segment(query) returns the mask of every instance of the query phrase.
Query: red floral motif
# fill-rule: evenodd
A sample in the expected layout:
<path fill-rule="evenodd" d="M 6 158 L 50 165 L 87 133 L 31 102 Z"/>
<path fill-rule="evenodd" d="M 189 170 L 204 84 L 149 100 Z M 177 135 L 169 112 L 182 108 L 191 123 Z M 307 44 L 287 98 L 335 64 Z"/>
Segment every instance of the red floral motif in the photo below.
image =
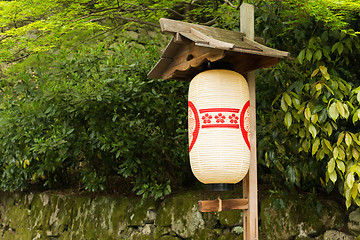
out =
<path fill-rule="evenodd" d="M 223 119 L 227 118 L 223 115 L 221 114 L 223 113 L 219 113 L 216 117 L 215 115 L 216 123 L 223 123 L 226 121 Z"/>
<path fill-rule="evenodd" d="M 234 123 L 234 124 L 238 123 L 239 117 L 234 114 L 233 114 L 229 116 L 230 122 L 230 123 Z"/>
<path fill-rule="evenodd" d="M 207 113 L 203 116 L 202 115 L 202 119 L 204 124 L 209 123 L 211 123 L 212 116 Z"/>

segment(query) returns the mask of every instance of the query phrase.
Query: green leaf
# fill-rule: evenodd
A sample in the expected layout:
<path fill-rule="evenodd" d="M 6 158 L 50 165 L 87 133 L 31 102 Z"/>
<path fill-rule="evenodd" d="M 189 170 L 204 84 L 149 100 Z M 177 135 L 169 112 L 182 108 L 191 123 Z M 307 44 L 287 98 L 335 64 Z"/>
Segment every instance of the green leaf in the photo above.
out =
<path fill-rule="evenodd" d="M 314 61 L 318 61 L 321 60 L 322 56 L 322 51 L 321 50 L 317 50 L 314 55 L 314 57 L 313 55 Z"/>
<path fill-rule="evenodd" d="M 294 106 L 298 111 L 301 105 L 301 103 L 299 99 L 295 98 L 293 98 L 292 101 L 294 105 Z"/>
<path fill-rule="evenodd" d="M 288 128 L 291 126 L 292 122 L 292 116 L 290 112 L 287 112 L 284 119 L 285 124 L 287 127 Z"/>
<path fill-rule="evenodd" d="M 311 111 L 309 107 L 308 106 L 305 110 L 304 115 L 305 113 L 305 118 L 310 121 L 311 117 Z"/>
<path fill-rule="evenodd" d="M 308 139 L 304 139 L 302 142 L 302 147 L 305 152 L 308 152 L 310 148 L 310 141 Z"/>
<path fill-rule="evenodd" d="M 347 197 L 345 203 L 347 209 L 349 209 L 349 208 L 351 205 L 352 198 L 351 200 L 350 195 L 348 199 Z M 350 194 L 350 189 L 345 190 L 348 191 L 349 191 L 349 196 Z"/>
<path fill-rule="evenodd" d="M 322 139 L 323 144 L 324 144 L 332 153 L 333 149 L 330 142 L 326 139 Z"/>
<path fill-rule="evenodd" d="M 288 106 L 291 106 L 292 105 L 292 101 L 290 96 L 285 92 L 284 91 L 283 96 Z"/>
<path fill-rule="evenodd" d="M 313 140 L 312 151 L 312 155 L 314 155 L 317 151 L 320 145 L 320 139 L 319 138 L 315 138 L 314 142 Z"/>
<path fill-rule="evenodd" d="M 339 169 L 343 174 L 345 171 L 345 166 L 344 162 L 340 160 L 336 160 L 338 170 Z"/>
<path fill-rule="evenodd" d="M 330 75 L 328 74 L 327 69 L 325 66 L 319 66 L 319 68 L 321 72 L 323 77 L 327 80 L 331 79 L 330 78 Z"/>
<path fill-rule="evenodd" d="M 353 114 L 352 121 L 354 125 L 359 119 L 359 115 L 358 117 L 357 111 L 360 111 L 358 110 Z"/>
<path fill-rule="evenodd" d="M 360 104 L 360 90 L 357 94 L 357 100 Z"/>
<path fill-rule="evenodd" d="M 336 104 L 338 111 L 342 117 L 346 118 L 346 115 L 345 110 L 343 104 L 339 101 L 337 101 Z"/>
<path fill-rule="evenodd" d="M 332 52 L 333 52 L 339 47 L 340 43 L 341 42 L 336 42 L 332 47 Z"/>
<path fill-rule="evenodd" d="M 341 53 L 342 53 L 344 49 L 344 46 L 341 42 L 337 48 L 339 55 L 341 55 Z"/>
<path fill-rule="evenodd" d="M 344 160 L 345 160 L 346 155 L 344 150 L 341 148 L 339 148 L 339 154 L 338 158 Z"/>
<path fill-rule="evenodd" d="M 301 138 L 304 138 L 305 136 L 305 131 L 302 127 L 299 131 L 299 133 L 298 133 Z"/>
<path fill-rule="evenodd" d="M 284 112 L 286 112 L 288 108 L 285 100 L 284 95 L 283 94 L 281 101 L 281 107 Z"/>
<path fill-rule="evenodd" d="M 324 66 L 319 66 L 319 68 L 322 74 L 323 75 L 327 73 L 327 68 Z"/>
<path fill-rule="evenodd" d="M 345 136 L 345 142 L 347 146 L 350 146 L 352 143 L 352 138 L 349 133 L 346 133 Z"/>
<path fill-rule="evenodd" d="M 352 155 L 356 161 L 357 160 L 359 159 L 359 152 L 354 148 L 352 148 Z"/>
<path fill-rule="evenodd" d="M 330 173 L 334 171 L 335 167 L 335 159 L 333 158 L 331 158 L 329 162 L 328 160 L 327 169 L 328 173 Z"/>
<path fill-rule="evenodd" d="M 311 117 L 311 122 L 314 124 L 316 124 L 318 120 L 318 114 L 313 114 Z"/>
<path fill-rule="evenodd" d="M 336 146 L 333 150 L 333 158 L 336 159 L 338 158 L 339 154 L 339 148 L 337 147 Z"/>
<path fill-rule="evenodd" d="M 315 76 L 316 76 L 320 69 L 318 68 L 314 70 L 311 75 L 311 78 Z"/>
<path fill-rule="evenodd" d="M 294 168 L 295 167 L 289 166 L 288 166 L 286 170 L 288 177 L 291 183 L 295 183 L 296 179 L 296 172 Z"/>
<path fill-rule="evenodd" d="M 307 48 L 306 51 L 306 58 L 308 61 L 312 61 L 311 60 L 313 53 L 311 49 L 309 48 Z"/>
<path fill-rule="evenodd" d="M 313 124 L 309 124 L 309 125 L 308 129 L 311 134 L 313 138 L 315 138 L 317 134 L 317 131 L 314 125 Z"/>
<path fill-rule="evenodd" d="M 355 178 L 353 173 L 351 172 L 347 174 L 346 179 L 346 183 L 348 188 L 350 189 L 352 188 L 355 181 Z"/>
<path fill-rule="evenodd" d="M 333 129 L 332 125 L 328 122 L 327 122 L 325 126 L 327 134 L 329 135 L 327 136 L 331 136 Z"/>
<path fill-rule="evenodd" d="M 322 105 L 317 105 L 313 108 L 312 113 L 314 114 L 319 112 L 324 109 L 324 106 Z"/>
<path fill-rule="evenodd" d="M 332 182 L 335 183 L 337 180 L 337 176 L 336 171 L 333 171 L 329 173 L 329 177 Z"/>
<path fill-rule="evenodd" d="M 326 121 L 327 117 L 327 111 L 325 107 L 320 113 L 318 121 L 321 123 L 324 123 Z"/>
<path fill-rule="evenodd" d="M 335 102 L 333 103 L 332 103 L 328 109 L 328 113 L 331 118 L 335 121 L 336 121 L 339 115 L 339 111 Z"/>
<path fill-rule="evenodd" d="M 297 57 L 298 60 L 301 65 L 303 62 L 303 60 L 305 56 L 305 49 L 303 49 L 299 54 Z"/>
<path fill-rule="evenodd" d="M 345 132 L 341 132 L 338 137 L 337 142 L 338 147 L 342 142 L 345 136 Z"/>
<path fill-rule="evenodd" d="M 356 185 L 358 185 L 356 182 L 351 190 L 351 195 L 354 200 L 357 196 L 358 192 L 358 186 Z"/>

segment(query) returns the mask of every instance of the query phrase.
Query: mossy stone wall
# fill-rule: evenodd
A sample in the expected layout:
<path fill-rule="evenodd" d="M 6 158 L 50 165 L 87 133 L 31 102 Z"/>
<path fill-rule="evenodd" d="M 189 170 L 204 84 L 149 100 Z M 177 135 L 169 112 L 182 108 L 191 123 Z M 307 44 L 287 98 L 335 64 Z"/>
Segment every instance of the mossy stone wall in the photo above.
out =
<path fill-rule="evenodd" d="M 47 192 L 37 193 L 0 193 L 0 239 L 11 240 L 33 240 L 40 239 L 79 240 L 144 239 L 160 239 L 164 240 L 185 239 L 230 239 L 242 239 L 242 210 L 237 210 L 218 213 L 200 213 L 197 209 L 197 201 L 217 198 L 217 194 L 189 191 L 172 195 L 163 200 L 156 201 L 118 195 L 100 196 L 66 193 Z M 319 240 L 341 239 L 345 240 L 360 239 L 357 235 L 360 234 L 360 210 L 346 211 L 342 205 L 332 200 L 320 200 L 312 198 L 305 194 L 289 194 L 284 192 L 267 196 L 261 199 L 260 226 L 260 235 L 259 239 L 264 240 L 290 240 L 321 239 Z M 239 194 L 235 192 L 223 197 L 229 198 Z"/>

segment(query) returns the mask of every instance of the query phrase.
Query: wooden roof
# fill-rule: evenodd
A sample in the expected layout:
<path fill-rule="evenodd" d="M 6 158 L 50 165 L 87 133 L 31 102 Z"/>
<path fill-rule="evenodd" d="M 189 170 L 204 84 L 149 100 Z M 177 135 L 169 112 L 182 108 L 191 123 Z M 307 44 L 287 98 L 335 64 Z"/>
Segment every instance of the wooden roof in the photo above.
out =
<path fill-rule="evenodd" d="M 249 71 L 264 67 L 270 67 L 276 65 L 280 58 L 290 58 L 290 53 L 270 48 L 247 38 L 244 33 L 188 23 L 163 18 L 159 20 L 162 32 L 169 32 L 175 35 L 165 49 L 159 61 L 152 70 L 148 74 L 149 78 L 162 79 L 172 79 L 189 81 L 196 75 L 204 70 L 203 65 L 208 62 L 223 62 L 232 64 L 234 71 L 244 74 Z"/>

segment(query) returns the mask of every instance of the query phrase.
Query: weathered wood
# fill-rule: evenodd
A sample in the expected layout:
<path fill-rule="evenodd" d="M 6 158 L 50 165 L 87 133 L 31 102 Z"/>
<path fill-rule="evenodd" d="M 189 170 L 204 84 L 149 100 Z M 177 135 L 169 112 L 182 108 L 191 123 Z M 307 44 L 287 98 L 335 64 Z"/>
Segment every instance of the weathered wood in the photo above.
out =
<path fill-rule="evenodd" d="M 209 44 L 209 42 L 203 39 L 198 37 L 195 35 L 191 33 L 185 32 L 180 32 L 180 35 L 184 36 L 184 37 L 193 41 L 194 42 L 198 43 Z"/>
<path fill-rule="evenodd" d="M 248 199 L 226 199 L 224 200 L 218 199 L 216 200 L 207 200 L 199 201 L 198 203 L 199 211 L 202 212 L 217 212 L 230 210 L 247 209 L 248 207 Z"/>
<path fill-rule="evenodd" d="M 222 41 L 216 39 L 211 37 L 212 36 L 207 36 L 207 35 L 193 28 L 190 29 L 191 33 L 197 37 L 198 37 L 206 41 L 210 45 L 212 45 L 219 48 L 227 49 L 231 49 L 235 47 L 235 44 L 230 43 Z"/>
<path fill-rule="evenodd" d="M 189 81 L 197 74 L 201 71 L 201 65 L 206 61 L 218 61 L 227 62 L 233 65 L 235 71 L 243 74 L 259 68 L 273 66 L 277 64 L 279 58 L 289 58 L 289 53 L 269 48 L 253 41 L 254 37 L 249 37 L 248 33 L 246 38 L 244 33 L 237 32 L 178 21 L 167 19 L 160 19 L 162 31 L 174 33 L 174 37 L 163 52 L 160 62 L 147 74 L 151 78 L 176 79 Z M 220 53 L 213 53 L 214 50 L 224 51 Z M 206 52 L 213 52 L 209 55 L 205 55 Z M 193 53 L 194 49 L 200 54 Z M 207 57 L 212 55 L 212 60 Z M 202 56 L 207 58 L 200 58 Z"/>
<path fill-rule="evenodd" d="M 191 56 L 191 59 L 187 60 L 186 62 L 178 61 L 174 61 L 172 65 L 163 73 L 162 78 L 164 79 L 168 79 L 173 78 L 177 75 L 175 75 L 175 71 L 182 71 L 184 72 L 188 70 L 193 67 L 194 68 L 201 65 L 203 63 L 207 61 L 208 61 L 212 62 L 220 59 L 224 57 L 224 53 L 223 52 L 219 52 L 209 51 L 209 52 L 202 54 L 204 55 L 196 56 L 196 57 L 190 53 L 188 56 Z M 179 62 L 179 64 L 175 65 L 176 62 Z"/>
<path fill-rule="evenodd" d="M 174 33 L 179 32 L 185 32 L 190 33 L 192 28 L 212 38 L 225 42 L 231 43 L 240 46 L 242 42 L 242 38 L 244 35 L 244 33 L 227 30 L 200 25 L 177 21 L 169 19 L 161 18 L 160 21 L 161 30 L 164 32 Z"/>
<path fill-rule="evenodd" d="M 250 164 L 249 171 L 247 175 L 243 181 L 243 197 L 248 199 L 248 209 L 244 211 L 243 217 L 244 227 L 244 240 L 258 240 L 258 209 L 257 186 L 257 163 L 256 130 L 256 105 L 255 82 L 255 72 L 252 71 L 247 74 L 247 79 L 249 87 L 250 95 L 250 120 L 251 126 L 250 133 L 251 131 L 250 144 L 251 148 L 250 155 Z M 252 41 L 254 38 L 254 9 L 253 5 L 242 3 L 240 10 L 240 21 L 241 31 L 245 33 L 247 38 Z"/>
<path fill-rule="evenodd" d="M 165 79 L 176 79 L 179 71 L 188 71 L 192 68 L 196 68 L 206 61 L 210 61 L 211 62 L 216 61 L 222 59 L 225 55 L 223 50 L 215 49 L 211 49 L 197 46 L 192 42 L 189 44 L 184 44 L 177 48 L 174 56 L 171 63 L 167 65 L 163 65 L 161 71 L 162 73 L 160 78 Z M 189 71 L 188 75 L 193 77 Z M 196 74 L 202 70 L 200 69 L 198 70 Z"/>

